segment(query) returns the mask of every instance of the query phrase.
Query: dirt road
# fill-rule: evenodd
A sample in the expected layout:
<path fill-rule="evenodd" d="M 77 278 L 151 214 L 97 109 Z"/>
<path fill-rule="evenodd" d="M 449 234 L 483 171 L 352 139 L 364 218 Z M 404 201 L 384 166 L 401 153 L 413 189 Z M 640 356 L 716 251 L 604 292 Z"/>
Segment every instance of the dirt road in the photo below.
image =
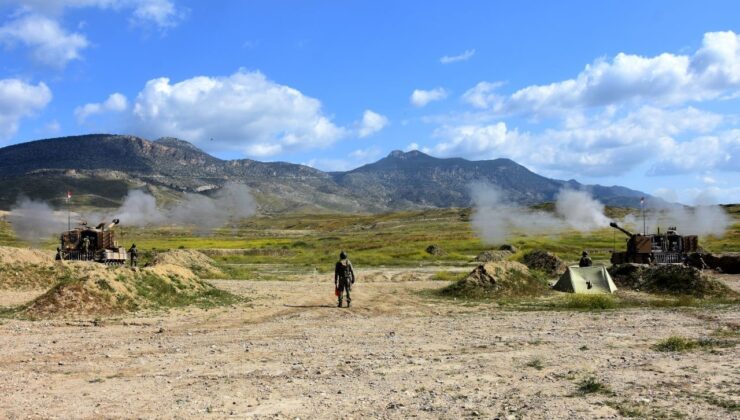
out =
<path fill-rule="evenodd" d="M 601 312 L 534 312 L 506 311 L 491 305 L 473 305 L 429 298 L 419 291 L 440 287 L 446 283 L 426 281 L 380 281 L 356 284 L 352 309 L 336 309 L 331 285 L 311 277 L 297 282 L 215 281 L 218 286 L 251 299 L 249 303 L 214 310 L 188 309 L 131 318 L 27 322 L 12 320 L 0 320 L 0 413 L 9 418 L 191 417 L 350 418 L 464 418 L 613 418 L 636 413 L 653 416 L 682 414 L 691 418 L 737 418 L 740 399 L 740 360 L 735 346 L 682 353 L 658 352 L 650 346 L 671 334 L 696 339 L 721 331 L 737 331 L 740 320 L 739 308 L 662 310 L 637 309 Z M 606 388 L 593 393 L 579 393 L 579 388 L 589 377 Z"/>

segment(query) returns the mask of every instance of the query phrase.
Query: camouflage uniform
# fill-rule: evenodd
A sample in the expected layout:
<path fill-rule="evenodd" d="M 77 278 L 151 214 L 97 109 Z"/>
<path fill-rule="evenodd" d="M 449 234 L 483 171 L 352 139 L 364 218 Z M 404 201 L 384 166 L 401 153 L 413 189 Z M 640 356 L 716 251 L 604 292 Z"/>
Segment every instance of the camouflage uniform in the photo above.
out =
<path fill-rule="evenodd" d="M 582 257 L 579 262 L 579 267 L 589 267 L 593 264 L 591 259 L 588 254 L 589 253 L 585 251 L 582 253 Z"/>
<path fill-rule="evenodd" d="M 347 307 L 350 307 L 351 301 L 350 293 L 352 284 L 356 281 L 351 262 L 347 259 L 346 255 L 343 251 L 340 255 L 340 259 L 335 266 L 335 288 L 338 292 L 338 307 L 342 307 L 343 294 L 346 293 Z"/>
<path fill-rule="evenodd" d="M 82 245 L 83 259 L 85 260 L 89 259 L 89 250 L 90 240 L 88 237 L 84 237 L 82 241 Z"/>
<path fill-rule="evenodd" d="M 137 266 L 138 256 L 138 252 L 135 244 L 134 243 L 128 251 L 130 256 L 130 261 L 131 267 L 135 267 Z"/>

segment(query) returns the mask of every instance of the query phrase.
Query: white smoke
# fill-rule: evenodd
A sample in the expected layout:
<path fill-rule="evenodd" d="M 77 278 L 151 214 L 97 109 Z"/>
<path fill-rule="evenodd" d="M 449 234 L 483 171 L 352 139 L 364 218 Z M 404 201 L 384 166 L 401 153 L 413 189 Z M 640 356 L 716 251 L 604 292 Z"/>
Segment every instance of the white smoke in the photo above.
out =
<path fill-rule="evenodd" d="M 692 206 L 687 206 L 662 202 L 654 200 L 647 200 L 645 208 L 645 219 L 643 224 L 642 216 L 625 216 L 625 224 L 632 226 L 641 233 L 644 225 L 647 233 L 655 233 L 659 228 L 663 233 L 670 227 L 676 227 L 679 234 L 705 236 L 710 235 L 719 237 L 723 236 L 732 224 L 732 220 L 722 207 L 714 204 L 714 199 L 709 192 L 703 192 L 696 197 Z"/>
<path fill-rule="evenodd" d="M 119 219 L 124 226 L 148 226 L 185 225 L 194 227 L 196 232 L 202 234 L 249 216 L 256 214 L 256 203 L 248 187 L 242 184 L 228 183 L 210 198 L 204 195 L 186 193 L 181 201 L 166 207 L 158 207 L 155 197 L 142 191 L 133 190 L 128 193 L 120 207 L 112 211 L 100 212 L 87 212 L 79 216 L 94 226 L 101 222 L 108 222 L 115 218 Z M 45 202 L 31 200 L 22 196 L 11 209 L 8 219 L 17 237 L 35 244 L 67 229 L 65 214 L 55 211 Z"/>
<path fill-rule="evenodd" d="M 607 227 L 610 220 L 604 215 L 604 205 L 597 201 L 587 192 L 564 189 L 559 192 L 556 198 L 555 213 L 535 210 L 515 204 L 513 200 L 509 200 L 503 192 L 494 186 L 487 184 L 472 184 L 471 189 L 471 195 L 474 206 L 472 221 L 473 227 L 486 242 L 493 243 L 501 243 L 511 236 L 515 232 L 525 234 L 558 234 L 568 229 L 573 229 L 584 232 Z"/>
<path fill-rule="evenodd" d="M 232 221 L 251 216 L 256 213 L 256 203 L 249 189 L 246 185 L 235 183 L 227 183 L 224 187 L 218 190 L 212 198 L 201 194 L 185 193 L 180 201 L 166 207 L 158 207 L 155 199 L 152 195 L 137 190 L 129 192 L 120 208 L 99 218 L 105 220 L 115 218 L 120 219 L 122 224 L 129 226 L 144 226 L 185 225 L 195 227 L 197 232 L 202 233 L 221 227 Z"/>
<path fill-rule="evenodd" d="M 587 232 L 608 227 L 610 220 L 604 213 L 605 206 L 585 191 L 561 190 L 556 196 L 555 213 L 535 210 L 517 205 L 497 188 L 488 184 L 472 184 L 471 195 L 474 206 L 472 225 L 483 240 L 489 243 L 502 243 L 514 233 L 544 235 L 556 235 L 572 229 L 582 232 Z M 702 193 L 693 207 L 672 204 L 668 205 L 662 200 L 650 200 L 646 203 L 645 222 L 647 233 L 655 233 L 658 228 L 664 233 L 668 227 L 677 227 L 679 234 L 704 236 L 708 235 L 723 236 L 733 221 L 720 206 L 710 204 L 712 198 Z M 635 233 L 643 231 L 643 221 L 640 215 L 630 214 L 618 222 Z"/>
<path fill-rule="evenodd" d="M 11 209 L 7 218 L 18 238 L 22 239 L 36 245 L 50 238 L 66 229 L 66 219 L 65 215 L 54 211 L 50 205 L 45 202 L 33 200 L 22 195 Z"/>

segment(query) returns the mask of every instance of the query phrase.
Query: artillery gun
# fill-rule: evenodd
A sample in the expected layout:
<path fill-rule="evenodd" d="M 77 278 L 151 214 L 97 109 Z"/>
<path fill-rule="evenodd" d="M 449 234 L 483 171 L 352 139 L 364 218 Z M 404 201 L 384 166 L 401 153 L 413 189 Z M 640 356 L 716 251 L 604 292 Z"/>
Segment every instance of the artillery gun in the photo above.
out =
<path fill-rule="evenodd" d="M 659 228 L 657 234 L 634 234 L 621 227 L 616 222 L 611 222 L 610 226 L 622 232 L 628 236 L 626 252 L 613 252 L 610 260 L 612 264 L 633 263 L 647 264 L 652 263 L 661 264 L 682 263 L 687 255 L 694 252 L 699 252 L 697 235 L 679 235 L 675 227 L 669 227 L 666 233 L 661 234 Z"/>
<path fill-rule="evenodd" d="M 60 251 L 61 258 L 65 260 L 82 260 L 93 261 L 110 265 L 124 265 L 128 257 L 127 253 L 124 247 L 120 247 L 115 240 L 115 232 L 111 229 L 119 223 L 119 219 L 114 219 L 110 224 L 101 223 L 95 227 L 89 227 L 83 222 L 80 227 L 74 229 L 61 234 L 60 241 L 61 242 Z"/>

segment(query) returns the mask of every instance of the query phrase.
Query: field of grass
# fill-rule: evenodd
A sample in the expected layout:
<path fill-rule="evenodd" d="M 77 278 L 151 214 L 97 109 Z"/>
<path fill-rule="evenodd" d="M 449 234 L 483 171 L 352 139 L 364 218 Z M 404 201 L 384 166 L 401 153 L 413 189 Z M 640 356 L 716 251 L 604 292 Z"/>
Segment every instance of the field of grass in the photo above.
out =
<path fill-rule="evenodd" d="M 471 209 L 436 209 L 430 210 L 367 215 L 347 214 L 294 214 L 260 215 L 240 221 L 237 225 L 219 229 L 208 235 L 196 235 L 192 229 L 179 227 L 135 228 L 122 223 L 118 230 L 118 242 L 127 247 L 134 242 L 142 252 L 172 249 L 224 249 L 232 252 L 210 252 L 212 257 L 222 264 L 275 264 L 300 268 L 314 268 L 320 272 L 331 270 L 340 250 L 347 251 L 354 264 L 362 267 L 438 265 L 458 265 L 470 263 L 480 251 L 497 248 L 500 244 L 486 244 L 476 235 L 470 223 Z M 588 249 L 595 263 L 607 263 L 612 249 L 623 250 L 625 243 L 625 235 L 608 227 L 589 233 L 568 231 L 558 235 L 531 235 L 515 232 L 507 242 L 523 251 L 541 248 L 555 253 L 567 262 L 577 262 L 582 250 Z M 709 251 L 720 252 L 740 251 L 740 206 L 729 206 L 725 208 L 734 220 L 734 226 L 721 238 L 700 238 L 700 244 Z M 8 224 L 0 220 L 0 245 L 19 245 Z M 622 217 L 628 211 L 623 209 L 607 209 L 607 213 L 615 217 Z M 441 255 L 430 255 L 425 249 L 433 244 L 442 249 Z M 51 237 L 44 246 L 52 250 L 56 245 Z"/>

